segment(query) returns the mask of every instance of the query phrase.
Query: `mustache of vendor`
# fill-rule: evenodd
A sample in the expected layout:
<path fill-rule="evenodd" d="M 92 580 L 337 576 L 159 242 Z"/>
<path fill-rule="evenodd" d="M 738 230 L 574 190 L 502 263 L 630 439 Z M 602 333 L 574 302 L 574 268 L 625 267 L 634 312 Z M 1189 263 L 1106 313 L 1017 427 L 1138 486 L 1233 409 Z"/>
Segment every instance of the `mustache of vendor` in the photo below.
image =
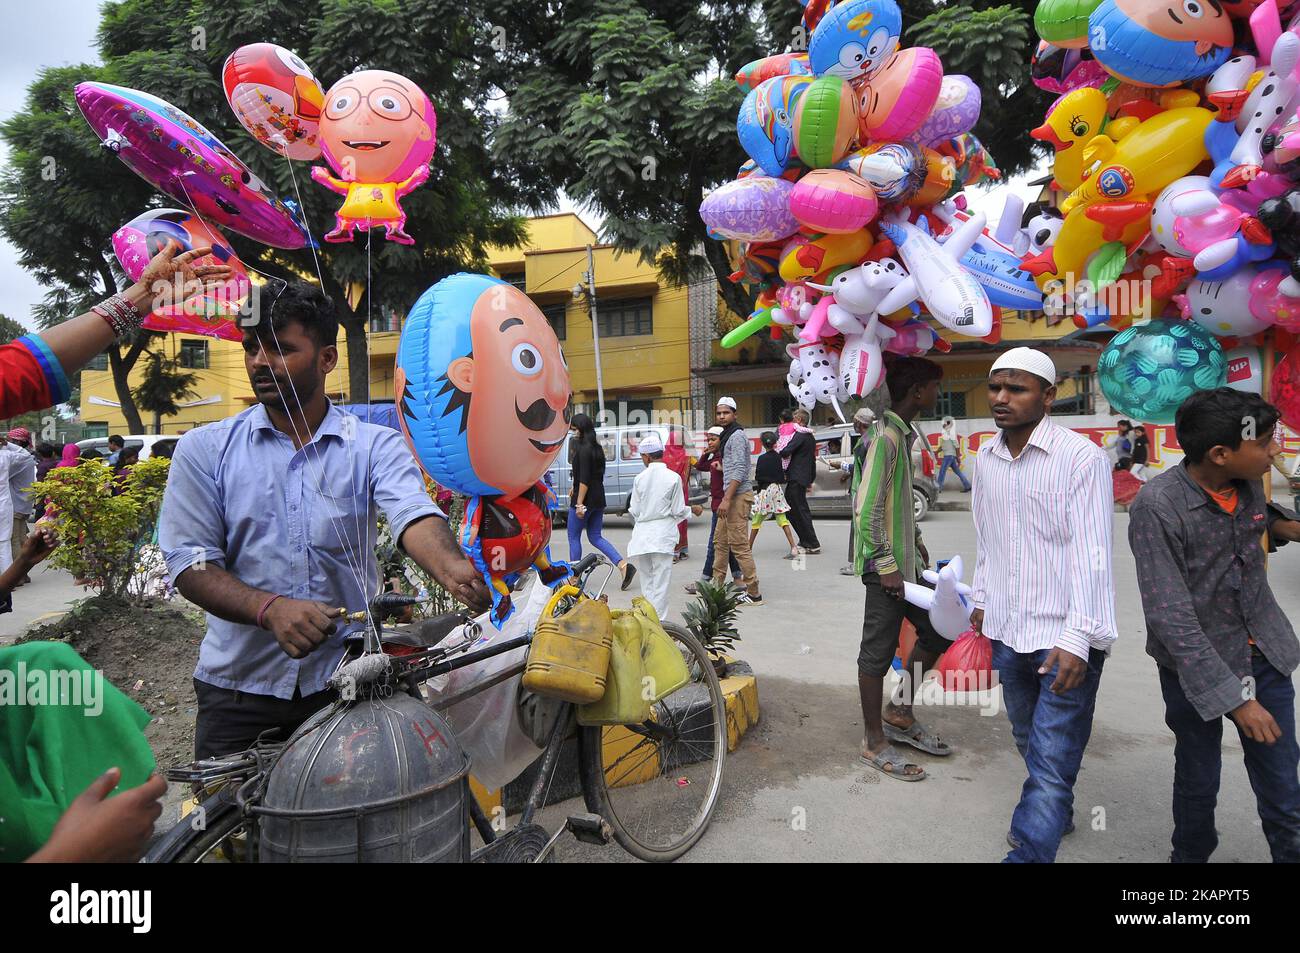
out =
<path fill-rule="evenodd" d="M 558 414 L 544 398 L 539 398 L 526 409 L 521 410 L 516 401 L 516 414 L 519 421 L 525 428 L 535 432 L 542 432 L 549 428 L 554 422 Z M 571 417 L 571 405 L 566 405 L 563 411 L 563 418 L 567 424 Z"/>

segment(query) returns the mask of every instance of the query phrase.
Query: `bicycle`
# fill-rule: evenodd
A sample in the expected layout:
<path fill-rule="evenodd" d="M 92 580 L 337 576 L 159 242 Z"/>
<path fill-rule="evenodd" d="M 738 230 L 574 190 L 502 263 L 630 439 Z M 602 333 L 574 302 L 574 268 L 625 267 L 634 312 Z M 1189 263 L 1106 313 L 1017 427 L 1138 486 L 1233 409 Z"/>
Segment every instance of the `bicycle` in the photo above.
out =
<path fill-rule="evenodd" d="M 587 812 L 572 815 L 553 835 L 535 821 L 552 785 L 564 743 L 575 727 L 574 704 L 559 702 L 554 724 L 538 761 L 539 769 L 515 827 L 499 832 L 471 791 L 467 791 L 470 819 L 483 844 L 470 855 L 471 862 L 547 862 L 558 840 L 567 830 L 583 843 L 608 844 L 611 839 L 636 858 L 657 863 L 675 860 L 693 847 L 707 828 L 719 796 L 728 743 L 724 697 L 709 654 L 687 630 L 670 621 L 661 624 L 685 659 L 691 680 L 653 706 L 650 718 L 636 725 L 577 727 L 579 778 Z M 168 780 L 192 784 L 207 794 L 196 807 L 201 823 L 186 817 L 156 841 L 143 860 L 155 863 L 202 862 L 220 853 L 255 861 L 261 796 L 285 744 L 260 740 L 253 748 L 222 758 L 194 762 L 166 771 Z M 383 630 L 383 618 L 395 609 L 423 601 L 420 596 L 380 595 L 369 609 L 387 661 L 386 685 L 404 691 L 441 712 L 524 671 L 524 659 L 459 693 L 427 702 L 419 688 L 427 680 L 531 644 L 532 632 L 473 651 L 483 622 L 452 613 L 401 628 Z M 581 599 L 601 597 L 615 567 L 593 554 L 570 569 L 579 594 L 557 599 L 552 615 L 560 616 Z M 590 594 L 587 584 L 594 570 L 602 564 L 609 568 L 599 590 Z M 340 662 L 339 673 L 358 657 L 359 640 Z"/>

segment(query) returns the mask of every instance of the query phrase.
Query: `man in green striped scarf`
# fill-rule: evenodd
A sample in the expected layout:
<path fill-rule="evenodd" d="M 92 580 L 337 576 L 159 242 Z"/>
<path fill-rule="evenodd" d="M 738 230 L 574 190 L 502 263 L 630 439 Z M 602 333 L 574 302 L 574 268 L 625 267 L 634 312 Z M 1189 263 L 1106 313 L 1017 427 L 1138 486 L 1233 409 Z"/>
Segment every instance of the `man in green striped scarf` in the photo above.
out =
<path fill-rule="evenodd" d="M 853 565 L 866 590 L 863 630 L 859 656 L 859 686 L 865 730 L 861 762 L 889 777 L 905 781 L 919 781 L 926 777 L 925 770 L 899 753 L 892 742 L 908 745 L 933 755 L 948 756 L 953 749 L 914 719 L 911 706 L 922 675 L 951 644 L 934 630 L 926 611 L 903 601 L 903 581 L 919 582 L 919 572 L 929 561 L 914 518 L 911 449 L 915 436 L 911 423 L 922 411 L 932 411 L 938 399 L 942 368 L 923 358 L 905 357 L 891 362 L 885 378 L 893 407 L 885 413 L 868 448 L 855 498 L 856 546 Z M 918 638 L 907 662 L 903 688 L 905 703 L 891 702 L 882 715 L 884 676 L 890 671 L 904 618 L 914 625 Z"/>

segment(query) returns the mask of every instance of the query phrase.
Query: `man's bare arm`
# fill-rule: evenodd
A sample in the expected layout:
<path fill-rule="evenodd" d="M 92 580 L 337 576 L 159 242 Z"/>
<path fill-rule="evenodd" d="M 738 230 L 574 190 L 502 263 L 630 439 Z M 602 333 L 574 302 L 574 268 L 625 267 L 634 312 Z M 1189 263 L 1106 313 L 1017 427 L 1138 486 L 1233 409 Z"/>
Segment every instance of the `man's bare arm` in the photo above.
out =
<path fill-rule="evenodd" d="M 412 522 L 404 529 L 398 542 L 402 549 L 423 569 L 431 575 L 454 597 L 476 612 L 486 611 L 491 604 L 491 596 L 478 570 L 465 556 L 452 536 L 446 520 L 436 516 L 426 516 Z"/>

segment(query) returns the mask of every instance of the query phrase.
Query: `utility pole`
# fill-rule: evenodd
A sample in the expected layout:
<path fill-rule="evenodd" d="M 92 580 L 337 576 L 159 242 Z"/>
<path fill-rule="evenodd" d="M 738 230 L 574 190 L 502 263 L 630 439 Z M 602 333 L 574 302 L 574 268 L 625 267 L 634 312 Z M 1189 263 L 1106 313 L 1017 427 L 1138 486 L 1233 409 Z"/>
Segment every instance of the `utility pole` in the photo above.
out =
<path fill-rule="evenodd" d="M 596 293 L 594 275 L 594 261 L 592 245 L 588 244 L 586 248 L 588 269 L 584 276 L 587 282 L 589 311 L 592 325 L 597 393 L 598 401 L 598 426 L 609 426 L 605 419 L 605 405 L 597 312 Z"/>

